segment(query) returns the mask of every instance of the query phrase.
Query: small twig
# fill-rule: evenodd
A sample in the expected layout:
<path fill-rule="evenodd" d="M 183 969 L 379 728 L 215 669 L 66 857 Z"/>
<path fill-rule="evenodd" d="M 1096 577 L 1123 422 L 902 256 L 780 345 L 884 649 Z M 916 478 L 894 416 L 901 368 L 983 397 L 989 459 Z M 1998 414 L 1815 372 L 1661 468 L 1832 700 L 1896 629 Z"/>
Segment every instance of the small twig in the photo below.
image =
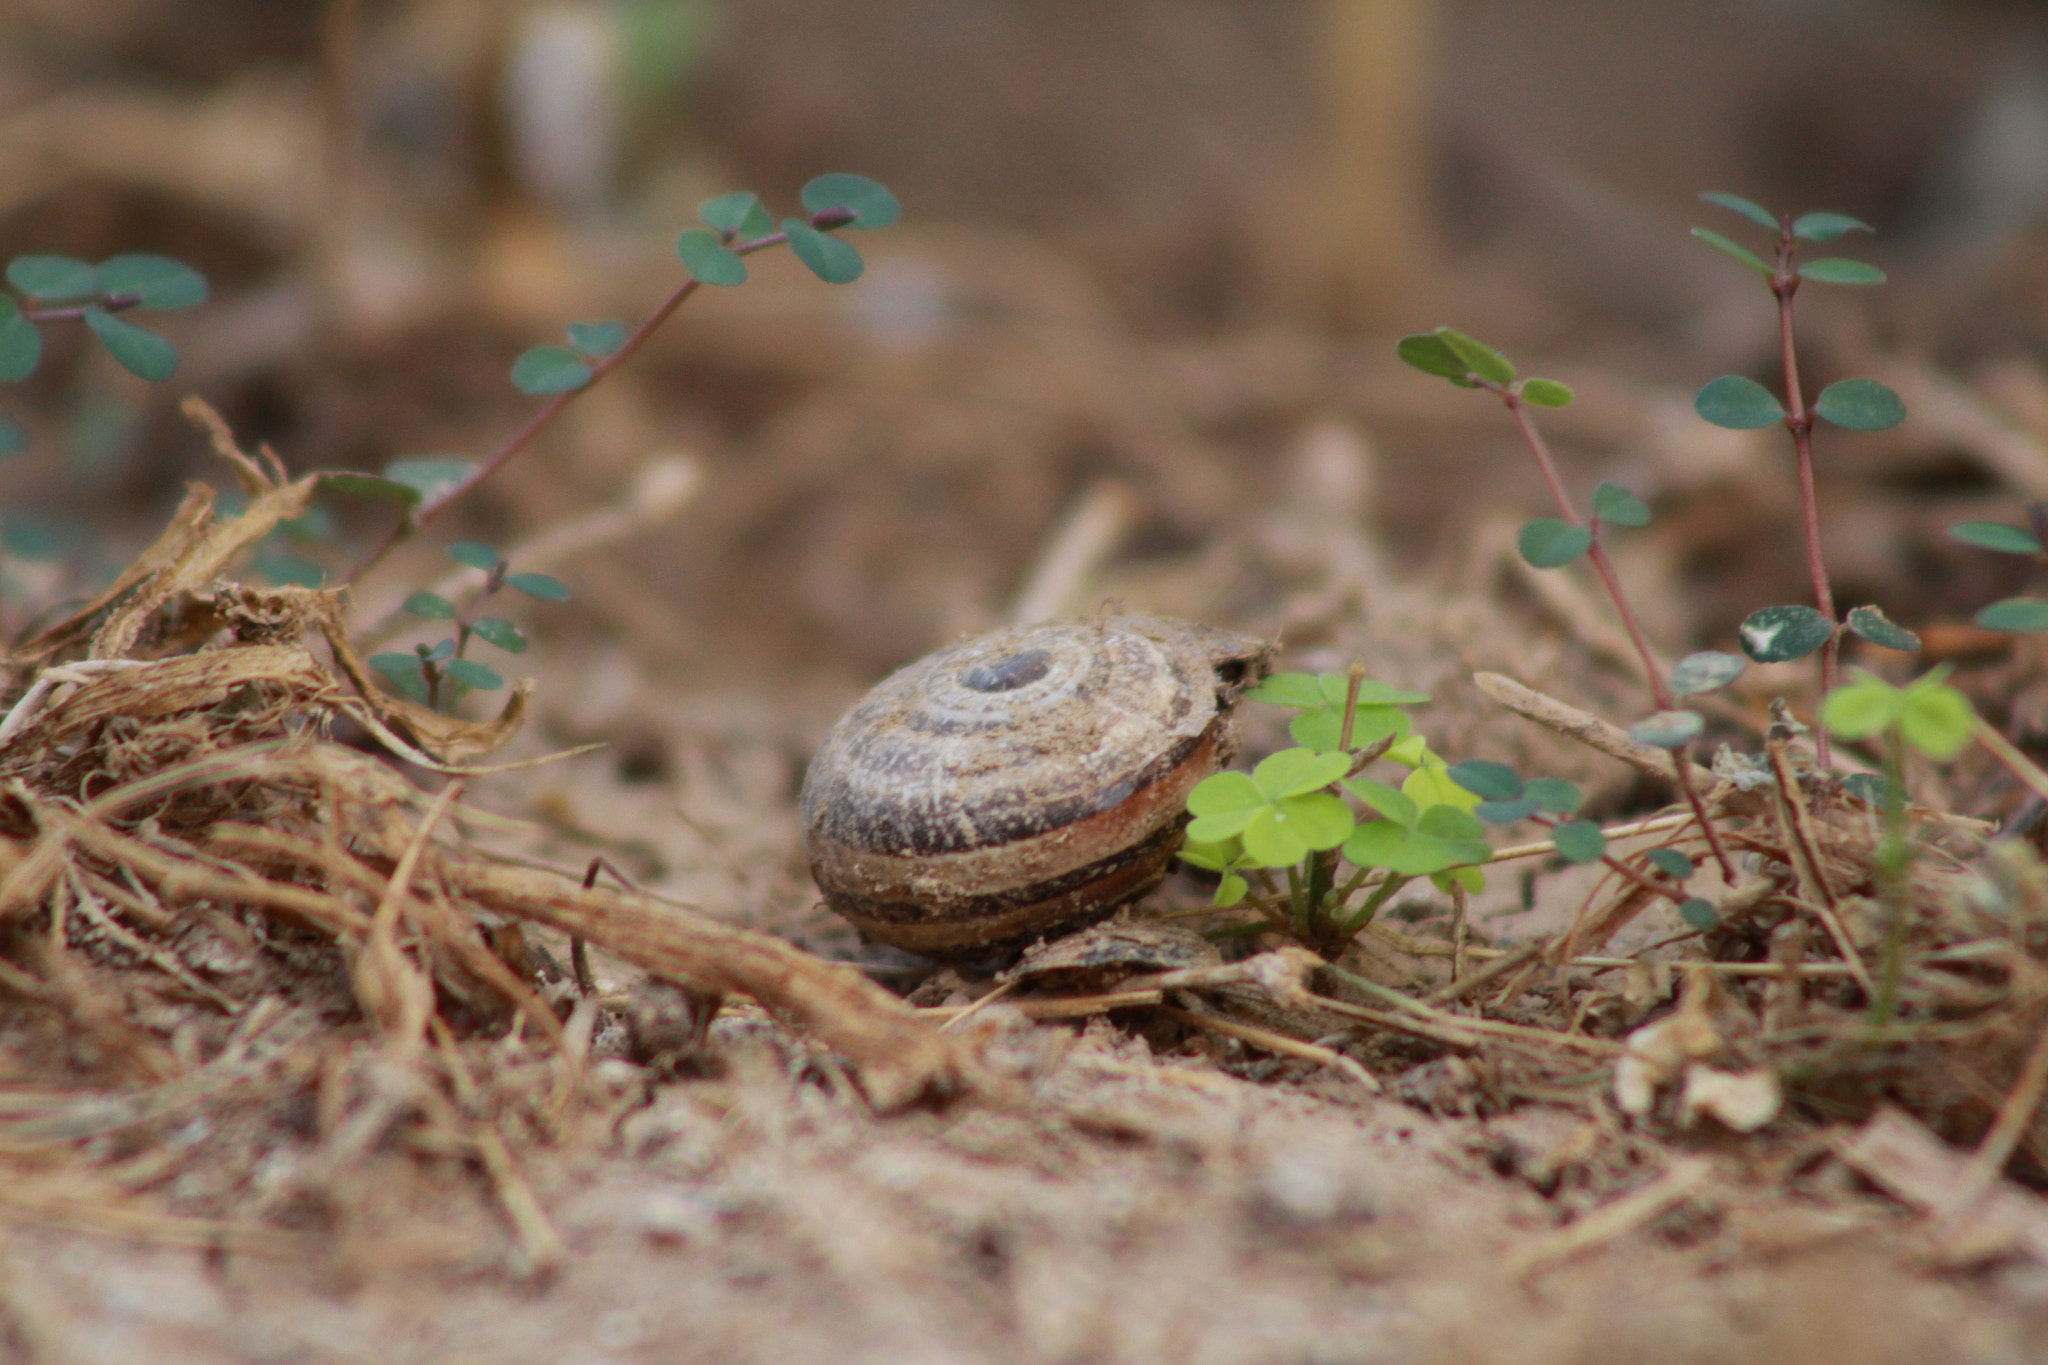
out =
<path fill-rule="evenodd" d="M 2048 1019 L 2044 1022 L 2021 1069 L 2018 1080 L 2005 1099 L 1994 1122 L 1968 1160 L 1938 1215 L 1945 1220 L 1959 1218 L 1977 1204 L 1998 1180 L 2026 1132 L 2036 1118 L 2044 1093 L 2048 1091 Z"/>
<path fill-rule="evenodd" d="M 453 504 L 471 492 L 522 451 L 576 399 L 633 356 L 697 289 L 701 283 L 694 276 L 683 281 L 635 328 L 615 351 L 589 363 L 589 376 L 582 385 L 553 396 L 501 446 L 462 479 L 426 499 L 393 525 L 386 538 L 342 577 L 341 584 L 353 584 L 407 536 L 421 530 Z M 743 256 L 786 242 L 787 233 L 777 232 L 747 242 L 731 244 L 730 251 Z M 828 209 L 810 216 L 810 225 L 821 230 L 847 225 L 853 218 L 845 209 Z"/>
<path fill-rule="evenodd" d="M 1007 617 L 1012 625 L 1030 625 L 1056 616 L 1070 605 L 1080 587 L 1120 545 L 1143 507 L 1136 490 L 1116 479 L 1104 479 L 1090 486 L 1057 525 L 1026 578 Z"/>
<path fill-rule="evenodd" d="M 1334 1049 L 1220 1016 L 1162 1005 L 1159 1012 L 1183 1023 L 1247 1042 L 1265 1050 L 1314 1062 L 1342 1073 L 1372 1093 L 1381 1093 L 1383 1088 L 1378 1079 L 1366 1068 L 1354 1059 Z"/>
<path fill-rule="evenodd" d="M 1548 949 L 1550 942 L 1549 936 L 1539 936 L 1496 958 L 1475 972 L 1462 977 L 1424 997 L 1424 1002 L 1432 1006 L 1451 1004 L 1484 990 L 1489 986 L 1541 957 Z"/>
<path fill-rule="evenodd" d="M 1638 1190 L 1599 1209 L 1516 1254 L 1509 1262 L 1511 1276 L 1524 1281 L 1622 1236 L 1694 1197 L 1710 1179 L 1713 1165 L 1703 1157 L 1678 1158 L 1664 1173 Z"/>
<path fill-rule="evenodd" d="M 1821 921 L 1869 1000 L 1877 999 L 1877 987 L 1839 915 L 1839 907 L 1835 892 L 1827 880 L 1804 796 L 1790 762 L 1787 736 L 1775 726 L 1765 748 L 1776 779 L 1773 789 L 1787 846 L 1786 852 L 1800 887 L 1801 899 Z"/>

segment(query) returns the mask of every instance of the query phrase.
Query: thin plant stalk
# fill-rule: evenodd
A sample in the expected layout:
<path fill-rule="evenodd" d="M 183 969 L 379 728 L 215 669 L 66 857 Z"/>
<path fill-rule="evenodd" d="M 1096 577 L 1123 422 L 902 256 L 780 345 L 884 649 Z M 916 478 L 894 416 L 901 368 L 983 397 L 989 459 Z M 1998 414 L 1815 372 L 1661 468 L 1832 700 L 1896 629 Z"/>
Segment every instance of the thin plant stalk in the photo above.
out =
<path fill-rule="evenodd" d="M 634 329 L 616 350 L 589 363 L 590 377 L 581 385 L 553 396 L 496 450 L 461 480 L 422 501 L 394 525 L 384 540 L 349 570 L 340 581 L 344 584 L 353 583 L 383 559 L 397 544 L 425 526 L 461 498 L 468 494 L 524 449 L 577 398 L 634 355 L 701 285 L 693 275 L 682 282 Z M 731 243 L 729 233 L 720 235 L 734 254 L 744 256 L 787 242 L 786 232 L 776 232 L 742 243 Z M 811 215 L 808 222 L 822 232 L 853 222 L 852 212 L 835 206 Z"/>
<path fill-rule="evenodd" d="M 1885 938 L 1869 1015 L 1872 1028 L 1882 1028 L 1891 1023 L 1897 1008 L 1909 915 L 1906 876 L 1911 860 L 1904 775 L 1905 738 L 1902 729 L 1895 725 L 1887 739 L 1884 775 L 1883 836 L 1878 849 L 1875 869 L 1880 909 L 1885 926 Z"/>
<path fill-rule="evenodd" d="M 1333 917 L 1324 908 L 1334 881 L 1338 855 L 1336 849 L 1310 853 L 1307 860 L 1306 923 L 1317 930 L 1327 927 Z M 1355 711 L 1365 674 L 1363 660 L 1354 660 L 1349 669 L 1345 702 L 1340 721 L 1339 750 L 1348 753 L 1354 736 Z"/>
<path fill-rule="evenodd" d="M 1658 711 L 1676 710 L 1678 704 L 1643 634 L 1600 537 L 1601 525 L 1595 518 L 1588 555 L 1618 613 L 1625 630 L 1637 652 Z M 1488 384 L 1499 393 L 1526 444 L 1534 456 L 1563 518 L 1575 527 L 1585 524 L 1563 483 L 1544 438 L 1530 419 L 1522 397 L 1505 386 Z M 1723 876 L 1732 885 L 1736 877 L 1735 868 L 1691 776 L 1691 742 L 1673 751 L 1673 771 L 1678 785 L 1704 835 Z"/>
<path fill-rule="evenodd" d="M 1817 608 L 1832 629 L 1821 651 L 1821 690 L 1823 698 L 1835 687 L 1840 639 L 1839 624 L 1821 544 L 1812 437 L 1815 416 L 1805 403 L 1799 375 L 1793 325 L 1794 300 L 1801 278 L 1792 263 L 1796 247 L 1790 217 L 1781 218 L 1775 268 L 1770 284 L 1778 303 L 1780 343 L 1787 413 L 1784 424 L 1793 437 L 1801 497 L 1805 552 Z M 1816 727 L 1817 764 L 1822 773 L 1831 770 L 1831 743 L 1825 726 Z"/>

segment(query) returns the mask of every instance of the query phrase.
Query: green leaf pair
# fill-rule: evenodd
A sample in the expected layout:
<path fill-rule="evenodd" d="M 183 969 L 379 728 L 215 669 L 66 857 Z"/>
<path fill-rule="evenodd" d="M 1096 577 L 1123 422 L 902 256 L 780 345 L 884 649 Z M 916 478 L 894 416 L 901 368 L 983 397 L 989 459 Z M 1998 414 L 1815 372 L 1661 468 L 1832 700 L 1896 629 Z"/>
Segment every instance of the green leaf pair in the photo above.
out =
<path fill-rule="evenodd" d="M 1569 405 L 1576 396 L 1568 386 L 1550 379 L 1532 378 L 1516 383 L 1516 368 L 1495 349 L 1457 330 L 1441 326 L 1436 331 L 1403 337 L 1397 344 L 1397 356 L 1411 367 L 1446 379 L 1460 387 L 1474 388 L 1489 384 L 1502 388 L 1539 407 L 1559 408 Z"/>
<path fill-rule="evenodd" d="M 154 254 L 133 253 L 114 256 L 97 266 L 73 258 L 57 255 L 23 255 L 10 260 L 4 273 L 8 283 L 25 295 L 45 303 L 64 303 L 90 299 L 135 298 L 138 306 L 168 310 L 188 309 L 204 302 L 209 292 L 205 279 L 196 270 L 174 259 Z"/>
<path fill-rule="evenodd" d="M 1893 730 L 1907 745 L 1940 762 L 1954 757 L 1971 740 L 1977 721 L 1967 697 L 1944 681 L 1949 669 L 1942 667 L 1900 689 L 1868 673 L 1830 693 L 1822 705 L 1821 718 L 1830 731 L 1841 738 L 1854 740 Z"/>
<path fill-rule="evenodd" d="M 1903 401 L 1891 388 L 1871 379 L 1847 379 L 1827 386 L 1815 402 L 1814 413 L 1837 426 L 1860 431 L 1884 431 L 1903 422 L 1907 414 Z M 1725 429 L 1753 430 L 1785 421 L 1788 414 L 1766 387 L 1742 375 L 1723 375 L 1707 383 L 1695 398 L 1695 411 L 1704 419 Z"/>

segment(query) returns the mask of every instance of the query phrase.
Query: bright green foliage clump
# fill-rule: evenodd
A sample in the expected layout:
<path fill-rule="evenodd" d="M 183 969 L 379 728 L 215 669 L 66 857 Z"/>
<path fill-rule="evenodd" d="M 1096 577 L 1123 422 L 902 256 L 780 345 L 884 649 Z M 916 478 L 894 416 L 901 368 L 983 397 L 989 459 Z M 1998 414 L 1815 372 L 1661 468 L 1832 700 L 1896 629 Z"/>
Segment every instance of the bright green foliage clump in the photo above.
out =
<path fill-rule="evenodd" d="M 1234 907 L 1252 895 L 1249 874 L 1285 868 L 1290 886 L 1287 908 L 1262 903 L 1270 922 L 1316 946 L 1331 950 L 1362 928 L 1394 892 L 1416 876 L 1432 876 L 1440 886 L 1484 884 L 1476 865 L 1490 858 L 1482 824 L 1468 812 L 1478 799 L 1447 779 L 1445 763 L 1415 734 L 1402 707 L 1428 700 L 1427 694 L 1388 687 L 1357 675 L 1282 673 L 1247 693 L 1250 699 L 1295 708 L 1291 733 L 1299 744 L 1263 759 L 1251 772 L 1227 771 L 1210 776 L 1191 792 L 1186 862 L 1221 873 L 1215 904 Z M 1354 770 L 1383 757 L 1412 769 L 1399 788 L 1355 774 Z M 1342 889 L 1334 884 L 1340 858 L 1355 870 Z M 1373 871 L 1383 874 L 1363 900 L 1351 903 Z"/>
<path fill-rule="evenodd" d="M 1836 736 L 1851 740 L 1886 735 L 1939 762 L 1953 758 L 1971 740 L 1977 720 L 1966 696 L 1944 681 L 1949 671 L 1946 665 L 1901 688 L 1868 673 L 1830 693 L 1822 707 L 1822 720 Z"/>

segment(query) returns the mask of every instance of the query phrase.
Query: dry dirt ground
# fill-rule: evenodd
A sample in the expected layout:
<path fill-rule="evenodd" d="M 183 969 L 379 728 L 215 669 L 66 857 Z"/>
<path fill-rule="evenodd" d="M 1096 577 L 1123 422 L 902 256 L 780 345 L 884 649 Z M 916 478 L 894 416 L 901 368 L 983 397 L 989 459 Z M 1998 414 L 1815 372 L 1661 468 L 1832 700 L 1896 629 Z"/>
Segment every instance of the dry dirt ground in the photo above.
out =
<path fill-rule="evenodd" d="M 604 749 L 468 783 L 459 806 L 428 811 L 441 777 L 386 762 L 322 673 L 292 674 L 277 715 L 348 715 L 313 778 L 260 768 L 194 831 L 175 815 L 72 825 L 102 769 L 129 780 L 267 736 L 213 694 L 140 730 L 55 728 L 0 742 L 0 1359 L 63 1365 L 142 1361 L 2031 1361 L 2048 1357 L 2048 1140 L 2026 1097 L 2044 994 L 2039 865 L 1956 824 L 1932 864 L 2018 890 L 2009 989 L 1962 1032 L 1802 1063 L 1783 1114 L 1757 1134 L 1617 1111 L 1611 1072 L 1628 1030 L 1683 1011 L 1671 968 L 1561 970 L 1490 1016 L 1591 1040 L 1455 1042 L 1365 1028 L 1344 1045 L 1385 1087 L 1145 1010 L 1042 1023 L 999 1003 L 960 1024 L 946 1065 L 900 1064 L 846 1019 L 902 1021 L 863 995 L 841 1016 L 690 943 L 741 984 L 704 1035 L 628 1026 L 661 948 L 627 934 L 595 955 L 596 1001 L 576 1010 L 560 921 L 453 893 L 469 860 L 574 878 L 601 856 L 670 918 L 760 931 L 939 1007 L 977 987 L 864 946 L 815 902 L 794 823 L 804 759 L 837 712 L 886 669 L 971 629 L 1115 602 L 1276 637 L 1289 667 L 1343 667 L 1434 694 L 1417 719 L 1440 751 L 1573 778 L 1606 822 L 1650 815 L 1669 794 L 1625 765 L 1507 713 L 1472 682 L 1495 671 L 1623 724 L 1647 710 L 1629 651 L 1591 581 L 1529 572 L 1512 548 L 1543 487 L 1497 412 L 1390 362 L 1395 333 L 1456 319 L 1580 390 L 1549 429 L 1575 485 L 1625 481 L 1659 516 L 1615 554 L 1659 649 L 1728 648 L 1747 610 L 1801 595 L 1796 486 L 1776 433 L 1720 433 L 1691 417 L 1691 389 L 1719 371 L 1772 372 L 1770 311 L 1684 235 L 1694 190 L 1724 186 L 1869 216 L 1896 287 L 1807 312 L 1812 378 L 1875 373 L 1908 397 L 1907 426 L 1820 452 L 1836 588 L 1938 638 L 1983 714 L 2029 753 L 2048 747 L 2048 672 L 2038 644 L 1987 641 L 1963 624 L 1978 604 L 2024 589 L 2026 566 L 1954 544 L 1945 527 L 2048 499 L 2048 180 L 2027 130 L 2048 125 L 2025 5 L 1759 7 L 1739 24 L 1642 5 L 1470 0 L 1438 15 L 1435 225 L 1415 317 L 1330 316 L 1330 258 L 1298 216 L 1318 134 L 1309 8 L 1243 3 L 932 7 L 735 0 L 704 47 L 621 135 L 613 185 L 554 180 L 490 109 L 525 7 L 433 1 L 293 6 L 28 0 L 0 21 L 0 252 L 165 250 L 207 270 L 215 297 L 170 329 L 186 359 L 172 386 L 134 385 L 67 332 L 33 381 L 0 392 L 36 445 L 0 472 L 0 625 L 17 648 L 117 573 L 171 518 L 185 479 L 237 482 L 175 409 L 193 391 L 297 474 L 440 450 L 482 455 L 533 410 L 503 380 L 511 357 L 575 317 L 639 317 L 675 280 L 667 239 L 703 196 L 747 183 L 786 202 L 809 173 L 845 165 L 889 179 L 911 208 L 904 227 L 867 237 L 868 276 L 838 292 L 765 255 L 746 288 L 699 300 L 466 507 L 356 587 L 344 632 L 363 655 L 426 637 L 392 614 L 408 591 L 444 580 L 448 539 L 482 537 L 573 584 L 571 604 L 525 610 L 533 701 L 502 761 Z M 1474 946 L 1509 949 L 1564 930 L 1601 895 L 1593 879 L 1536 859 L 1502 869 L 1469 914 Z M 1359 969 L 1414 996 L 1442 986 L 1448 907 L 1414 897 Z M 1915 790 L 1965 821 L 2027 814 L 2027 792 L 1977 753 Z M 1774 694 L 1810 705 L 1803 671 L 1756 669 L 1711 717 L 1713 739 L 1756 751 Z M 382 511 L 343 505 L 326 536 L 291 547 L 339 571 L 373 541 Z M 2014 1175 L 1972 1205 L 1970 1154 L 2009 1110 Z M 339 909 L 233 880 L 283 859 Z M 1668 962 L 1669 915 L 1632 924 L 1610 951 Z M 415 905 L 394 869 L 437 814 Z M 151 615 L 141 658 L 177 662 L 174 625 Z M 18 704 L 44 661 L 14 655 L 4 702 Z M 1251 754 L 1285 743 L 1279 719 L 1250 715 Z M 1870 650 L 1854 660 L 1903 679 L 1911 662 Z M 1196 907 L 1204 891 L 1175 880 L 1158 903 Z"/>

